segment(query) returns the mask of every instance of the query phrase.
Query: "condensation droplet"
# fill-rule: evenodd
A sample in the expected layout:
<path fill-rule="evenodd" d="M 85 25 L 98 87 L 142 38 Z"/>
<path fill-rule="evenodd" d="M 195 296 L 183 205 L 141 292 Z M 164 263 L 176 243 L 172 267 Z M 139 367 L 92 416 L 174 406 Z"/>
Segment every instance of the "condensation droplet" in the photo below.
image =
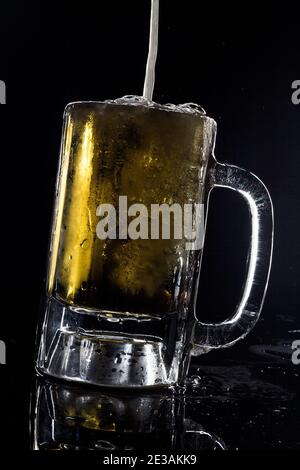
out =
<path fill-rule="evenodd" d="M 85 239 L 80 243 L 80 247 L 82 248 L 86 248 L 88 244 L 88 240 L 86 239 Z"/>
<path fill-rule="evenodd" d="M 114 362 L 116 363 L 114 364 L 120 364 L 122 362 L 122 358 L 120 354 L 118 353 L 115 358 Z"/>
<path fill-rule="evenodd" d="M 82 291 L 86 291 L 87 289 L 87 282 L 83 281 L 81 285 L 81 289 Z"/>

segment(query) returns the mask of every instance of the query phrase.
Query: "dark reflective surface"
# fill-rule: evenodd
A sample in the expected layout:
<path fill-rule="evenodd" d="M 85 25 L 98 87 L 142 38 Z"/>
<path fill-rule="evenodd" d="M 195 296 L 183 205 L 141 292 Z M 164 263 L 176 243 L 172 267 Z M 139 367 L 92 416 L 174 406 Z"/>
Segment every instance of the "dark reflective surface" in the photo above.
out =
<path fill-rule="evenodd" d="M 291 349 L 289 340 L 273 346 L 263 345 L 249 346 L 248 361 L 243 364 L 226 357 L 220 365 L 214 366 L 207 364 L 200 367 L 192 364 L 185 393 L 159 392 L 144 394 L 138 394 L 106 389 L 82 387 L 76 384 L 57 382 L 41 377 L 35 377 L 31 400 L 31 448 L 42 450 L 77 450 L 130 451 L 135 453 L 154 450 L 163 452 L 215 450 L 226 449 L 230 450 L 243 449 L 300 449 L 299 368 L 290 361 Z"/>
<path fill-rule="evenodd" d="M 292 364 L 291 357 L 292 351 L 291 346 L 292 340 L 280 341 L 275 346 L 261 344 L 248 347 L 248 353 L 243 363 L 239 359 L 239 353 L 237 349 L 237 359 L 233 360 L 231 354 L 227 352 L 228 359 L 224 358 L 220 365 L 214 366 L 209 364 L 191 368 L 191 373 L 197 374 L 200 378 L 196 379 L 197 385 L 189 391 L 187 399 L 187 414 L 198 420 L 205 427 L 209 425 L 212 432 L 222 436 L 229 450 L 260 449 L 300 449 L 300 366 Z"/>
<path fill-rule="evenodd" d="M 46 380 L 42 378 L 36 378 L 32 395 L 31 432 L 31 444 L 33 450 L 75 450 L 130 451 L 139 452 L 144 450 L 151 451 L 197 451 L 205 449 L 225 449 L 225 445 L 222 440 L 205 429 L 197 422 L 190 418 L 186 418 L 186 400 L 184 396 L 177 396 L 171 393 L 157 394 L 116 393 Z"/>

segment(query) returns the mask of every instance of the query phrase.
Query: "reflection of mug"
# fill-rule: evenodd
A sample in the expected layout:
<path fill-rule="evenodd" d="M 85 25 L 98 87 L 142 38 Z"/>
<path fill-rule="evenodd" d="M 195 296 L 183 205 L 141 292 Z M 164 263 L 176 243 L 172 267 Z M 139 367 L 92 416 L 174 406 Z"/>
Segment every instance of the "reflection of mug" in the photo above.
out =
<path fill-rule="evenodd" d="M 185 401 L 182 396 L 176 398 L 174 394 L 120 394 L 106 393 L 102 391 L 84 388 L 79 386 L 52 382 L 37 378 L 32 395 L 31 438 L 33 450 L 83 450 L 126 451 L 157 450 L 170 451 L 178 450 L 195 451 L 205 449 L 226 449 L 223 441 L 205 430 L 197 423 L 185 417 Z"/>
<path fill-rule="evenodd" d="M 136 387 L 167 386 L 181 383 L 185 377 L 191 353 L 198 354 L 235 343 L 253 327 L 259 316 L 268 279 L 272 247 L 273 222 L 271 200 L 265 187 L 253 174 L 234 166 L 218 163 L 213 156 L 217 124 L 199 109 L 188 106 L 160 106 L 148 102 L 125 98 L 112 102 L 79 102 L 68 105 L 65 112 L 63 138 L 53 227 L 45 313 L 40 331 L 41 338 L 37 363 L 38 369 L 56 377 L 109 386 Z M 252 223 L 246 282 L 239 305 L 231 318 L 220 324 L 204 324 L 196 320 L 195 310 L 206 215 L 210 191 L 214 187 L 223 187 L 235 190 L 244 197 L 250 211 Z"/>

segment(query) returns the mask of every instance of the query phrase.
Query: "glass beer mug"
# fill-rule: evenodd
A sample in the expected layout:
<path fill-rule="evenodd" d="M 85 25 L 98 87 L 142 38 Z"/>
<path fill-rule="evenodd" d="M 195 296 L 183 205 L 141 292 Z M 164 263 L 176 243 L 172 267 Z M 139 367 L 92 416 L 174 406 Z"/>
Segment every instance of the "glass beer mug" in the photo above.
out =
<path fill-rule="evenodd" d="M 258 178 L 246 170 L 216 161 L 214 154 L 216 123 L 197 105 L 159 105 L 138 97 L 125 97 L 114 101 L 100 102 L 75 102 L 66 106 L 50 249 L 45 308 L 38 330 L 37 370 L 55 377 L 103 386 L 148 388 L 183 384 L 191 357 L 234 344 L 252 329 L 259 317 L 268 281 L 272 253 L 273 225 L 272 203 L 268 191 Z M 247 274 L 239 304 L 231 317 L 220 324 L 206 324 L 196 317 L 195 309 L 209 196 L 214 186 L 236 190 L 246 201 L 251 215 L 251 227 Z"/>

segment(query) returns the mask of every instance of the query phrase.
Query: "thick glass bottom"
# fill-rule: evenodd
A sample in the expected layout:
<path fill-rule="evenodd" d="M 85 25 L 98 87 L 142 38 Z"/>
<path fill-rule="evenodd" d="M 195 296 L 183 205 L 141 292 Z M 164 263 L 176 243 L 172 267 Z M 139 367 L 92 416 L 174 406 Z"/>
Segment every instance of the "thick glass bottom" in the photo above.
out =
<path fill-rule="evenodd" d="M 71 306 L 52 297 L 46 300 L 46 309 L 43 322 L 40 326 L 39 334 L 41 338 L 36 363 L 38 371 L 62 379 L 102 386 L 134 388 L 166 387 L 177 385 L 184 374 L 185 356 L 182 341 L 178 336 L 179 326 L 178 314 L 172 314 L 162 317 L 155 316 L 135 315 L 127 313 L 96 311 Z"/>

